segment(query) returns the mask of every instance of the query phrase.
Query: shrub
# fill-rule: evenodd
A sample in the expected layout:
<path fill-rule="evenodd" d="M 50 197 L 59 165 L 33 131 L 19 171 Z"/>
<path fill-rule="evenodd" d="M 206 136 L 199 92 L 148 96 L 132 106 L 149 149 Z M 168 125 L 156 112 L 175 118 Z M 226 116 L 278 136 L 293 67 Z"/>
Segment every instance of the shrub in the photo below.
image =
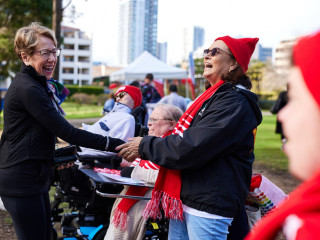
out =
<path fill-rule="evenodd" d="M 80 104 L 84 104 L 93 105 L 91 104 L 102 106 L 108 98 L 108 95 L 106 94 L 95 95 L 91 94 L 79 93 L 75 93 L 69 98 L 68 99 L 69 101 L 74 102 Z"/>
<path fill-rule="evenodd" d="M 260 108 L 264 110 L 268 110 L 269 111 L 274 104 L 276 102 L 272 100 L 259 100 L 259 104 Z"/>
<path fill-rule="evenodd" d="M 103 94 L 104 92 L 104 88 L 99 86 L 83 86 L 79 87 L 78 85 L 65 85 L 65 87 L 67 87 L 70 92 L 69 97 L 77 93 L 83 93 L 96 95 Z"/>

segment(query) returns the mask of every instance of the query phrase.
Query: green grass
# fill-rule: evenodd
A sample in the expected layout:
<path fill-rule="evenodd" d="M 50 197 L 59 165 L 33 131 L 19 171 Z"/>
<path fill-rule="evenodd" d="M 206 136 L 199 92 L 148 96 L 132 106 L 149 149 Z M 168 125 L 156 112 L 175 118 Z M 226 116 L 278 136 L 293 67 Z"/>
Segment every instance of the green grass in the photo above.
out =
<path fill-rule="evenodd" d="M 261 124 L 258 128 L 255 145 L 255 150 L 256 163 L 261 164 L 267 167 L 272 169 L 283 170 L 288 170 L 288 160 L 285 154 L 280 150 L 281 146 L 280 136 L 279 134 L 275 134 L 275 130 L 276 116 L 272 115 L 273 116 L 264 116 Z"/>
<path fill-rule="evenodd" d="M 66 119 L 73 119 L 90 118 L 101 117 L 102 110 L 103 106 L 91 105 L 79 104 L 66 102 L 61 105 L 63 109 L 67 114 Z"/>

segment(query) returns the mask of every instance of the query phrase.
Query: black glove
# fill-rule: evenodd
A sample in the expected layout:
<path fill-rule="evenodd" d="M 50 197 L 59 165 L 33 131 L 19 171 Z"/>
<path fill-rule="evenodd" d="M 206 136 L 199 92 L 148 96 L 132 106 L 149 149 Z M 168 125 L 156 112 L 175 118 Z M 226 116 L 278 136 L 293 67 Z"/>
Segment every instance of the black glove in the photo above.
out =
<path fill-rule="evenodd" d="M 126 177 L 131 178 L 131 174 L 134 168 L 135 167 L 126 167 L 122 169 L 120 173 L 120 174 L 122 177 Z"/>
<path fill-rule="evenodd" d="M 116 148 L 116 147 L 120 145 L 125 143 L 126 142 L 122 140 L 117 138 L 108 137 L 108 143 L 109 141 L 107 148 L 106 146 L 106 151 L 118 153 L 120 151 L 114 149 Z"/>

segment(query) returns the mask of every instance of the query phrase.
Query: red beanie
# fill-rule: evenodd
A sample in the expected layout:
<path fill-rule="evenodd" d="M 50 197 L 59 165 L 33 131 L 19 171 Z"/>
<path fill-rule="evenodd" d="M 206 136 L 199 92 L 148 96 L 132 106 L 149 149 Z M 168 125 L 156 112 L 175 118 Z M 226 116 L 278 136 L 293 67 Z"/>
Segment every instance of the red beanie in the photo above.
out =
<path fill-rule="evenodd" d="M 134 105 L 133 109 L 141 105 L 142 101 L 142 94 L 139 88 L 129 85 L 125 85 L 127 86 L 121 86 L 117 91 L 115 95 L 117 96 L 117 94 L 123 91 L 127 93 L 131 96 L 134 101 Z"/>
<path fill-rule="evenodd" d="M 294 48 L 293 53 L 294 64 L 299 67 L 302 73 L 305 82 L 309 90 L 314 98 L 320 107 L 320 73 L 319 69 L 320 49 L 320 32 L 300 39 Z"/>
<path fill-rule="evenodd" d="M 250 60 L 251 57 L 254 51 L 256 44 L 259 40 L 259 38 L 243 38 L 235 39 L 237 38 L 232 38 L 229 36 L 225 36 L 215 39 L 215 41 L 220 40 L 221 40 L 228 46 L 238 63 L 242 68 L 245 74 L 247 70 Z"/>

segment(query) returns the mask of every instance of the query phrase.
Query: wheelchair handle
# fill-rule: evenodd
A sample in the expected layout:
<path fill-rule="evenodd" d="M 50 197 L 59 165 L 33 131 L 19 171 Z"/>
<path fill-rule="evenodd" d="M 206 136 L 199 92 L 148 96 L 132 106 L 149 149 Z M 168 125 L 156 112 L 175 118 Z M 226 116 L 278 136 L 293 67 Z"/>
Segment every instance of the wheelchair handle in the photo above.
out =
<path fill-rule="evenodd" d="M 99 196 L 111 198 L 125 198 L 129 199 L 142 200 L 151 200 L 151 198 L 149 197 L 143 197 L 139 196 L 127 195 L 115 194 L 103 193 L 97 190 L 96 191 L 96 192 Z"/>

